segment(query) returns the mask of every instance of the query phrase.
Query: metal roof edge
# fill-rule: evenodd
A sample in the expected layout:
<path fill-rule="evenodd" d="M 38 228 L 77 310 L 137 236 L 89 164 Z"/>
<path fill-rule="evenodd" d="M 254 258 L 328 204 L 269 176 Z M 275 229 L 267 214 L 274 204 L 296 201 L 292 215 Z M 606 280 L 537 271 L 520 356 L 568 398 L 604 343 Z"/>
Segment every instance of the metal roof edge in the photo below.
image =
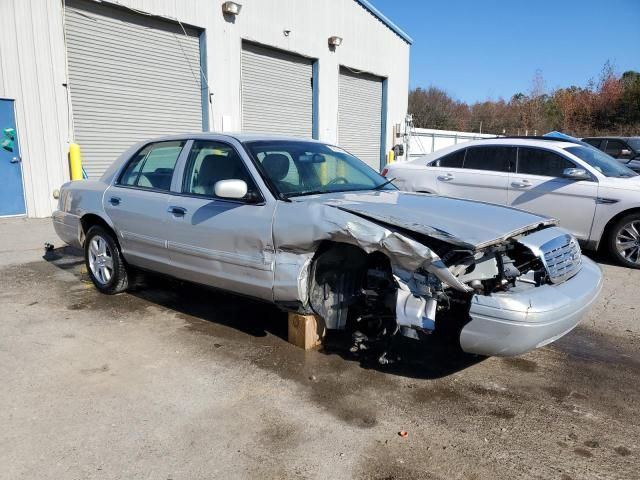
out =
<path fill-rule="evenodd" d="M 367 0 L 354 0 L 376 17 L 390 29 L 410 45 L 413 43 L 413 39 L 399 27 L 395 24 L 383 14 L 374 6 Z"/>

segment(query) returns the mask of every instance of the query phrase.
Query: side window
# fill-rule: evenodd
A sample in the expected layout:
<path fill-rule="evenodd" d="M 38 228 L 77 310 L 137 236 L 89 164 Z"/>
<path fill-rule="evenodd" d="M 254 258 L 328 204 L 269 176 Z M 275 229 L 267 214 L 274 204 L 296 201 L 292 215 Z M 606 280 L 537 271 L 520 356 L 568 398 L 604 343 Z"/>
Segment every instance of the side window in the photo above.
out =
<path fill-rule="evenodd" d="M 468 169 L 485 170 L 503 172 L 508 172 L 511 164 L 515 161 L 516 151 L 515 147 L 478 147 L 468 148 L 464 162 L 464 168 Z"/>
<path fill-rule="evenodd" d="M 209 197 L 215 197 L 215 185 L 218 181 L 236 179 L 246 181 L 248 188 L 248 193 L 258 193 L 257 188 L 243 161 L 234 148 L 224 143 L 212 141 L 195 141 L 189 154 L 183 182 L 182 192 Z"/>
<path fill-rule="evenodd" d="M 624 142 L 617 140 L 607 140 L 605 152 L 610 155 L 617 158 L 619 156 L 621 156 L 623 149 L 628 148 Z"/>
<path fill-rule="evenodd" d="M 600 148 L 602 140 L 600 139 L 584 139 L 583 141 L 597 148 Z"/>
<path fill-rule="evenodd" d="M 433 166 L 451 168 L 462 168 L 465 155 L 466 149 L 462 149 L 451 153 L 435 161 L 432 165 Z"/>
<path fill-rule="evenodd" d="M 518 149 L 518 164 L 517 169 L 518 173 L 554 177 L 562 177 L 565 169 L 570 168 L 576 168 L 575 164 L 567 159 L 553 152 L 547 150 L 522 147 Z"/>
<path fill-rule="evenodd" d="M 161 142 L 148 145 L 134 156 L 129 162 L 123 173 L 121 174 L 118 184 L 158 190 L 162 190 L 169 191 L 173 174 L 177 160 L 185 143 L 184 141 L 174 141 L 172 142 Z"/>

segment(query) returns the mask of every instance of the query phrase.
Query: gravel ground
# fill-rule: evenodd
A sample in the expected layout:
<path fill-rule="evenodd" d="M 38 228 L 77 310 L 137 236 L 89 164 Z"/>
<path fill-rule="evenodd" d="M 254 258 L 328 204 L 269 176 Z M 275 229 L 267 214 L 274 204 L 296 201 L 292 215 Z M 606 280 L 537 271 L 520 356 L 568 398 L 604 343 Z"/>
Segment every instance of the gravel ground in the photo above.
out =
<path fill-rule="evenodd" d="M 99 294 L 88 281 L 79 252 L 63 247 L 42 258 L 42 241 L 57 241 L 45 221 L 0 222 L 0 463 L 0 479 L 211 479 L 215 478 L 510 479 L 640 479 L 640 311 L 635 292 L 640 272 L 603 264 L 607 284 L 597 304 L 579 328 L 557 342 L 515 359 L 459 356 L 435 340 L 419 347 L 406 341 L 407 353 L 400 364 L 384 369 L 345 354 L 336 340 L 320 351 L 304 352 L 286 343 L 286 316 L 271 306 L 238 297 L 156 277 L 132 293 L 109 297 Z"/>

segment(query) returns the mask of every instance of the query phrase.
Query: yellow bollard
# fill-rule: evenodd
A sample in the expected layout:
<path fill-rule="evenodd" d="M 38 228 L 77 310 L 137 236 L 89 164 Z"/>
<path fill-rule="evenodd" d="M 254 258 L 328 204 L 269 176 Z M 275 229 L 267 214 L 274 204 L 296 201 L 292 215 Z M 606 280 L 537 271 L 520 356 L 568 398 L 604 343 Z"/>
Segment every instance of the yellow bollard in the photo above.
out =
<path fill-rule="evenodd" d="M 387 164 L 391 164 L 394 163 L 395 159 L 395 153 L 393 149 L 389 151 L 387 158 Z"/>
<path fill-rule="evenodd" d="M 319 179 L 322 186 L 326 185 L 328 182 L 328 171 L 326 161 L 320 164 L 319 173 Z"/>
<path fill-rule="evenodd" d="M 81 157 L 80 146 L 75 143 L 71 143 L 69 147 L 69 156 L 70 174 L 71 180 L 82 180 L 83 178 Z"/>

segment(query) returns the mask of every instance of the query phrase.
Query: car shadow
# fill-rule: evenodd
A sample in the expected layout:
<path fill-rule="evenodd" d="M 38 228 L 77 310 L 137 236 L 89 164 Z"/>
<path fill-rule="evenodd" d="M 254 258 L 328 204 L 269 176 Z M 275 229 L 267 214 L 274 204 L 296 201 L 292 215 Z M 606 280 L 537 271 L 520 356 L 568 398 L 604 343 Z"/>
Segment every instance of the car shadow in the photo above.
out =
<path fill-rule="evenodd" d="M 374 370 L 414 379 L 433 379 L 442 378 L 461 371 L 480 363 L 488 358 L 478 355 L 468 354 L 462 351 L 457 343 L 450 338 L 445 338 L 435 333 L 427 336 L 420 341 L 397 335 L 386 357 L 392 361 L 388 364 L 380 364 L 379 359 L 381 351 L 367 351 L 354 354 L 349 349 L 352 343 L 350 335 L 343 332 L 329 332 L 322 347 L 320 352 L 327 355 L 337 355 L 347 361 L 358 363 L 362 369 Z"/>
<path fill-rule="evenodd" d="M 139 274 L 135 285 L 126 294 L 175 312 L 188 323 L 191 330 L 215 334 L 215 330 L 209 328 L 218 325 L 225 326 L 254 337 L 274 336 L 287 343 L 288 329 L 287 314 L 270 303 L 153 273 Z M 465 354 L 452 340 L 433 334 L 420 341 L 413 340 L 397 335 L 389 351 L 390 364 L 383 365 L 378 361 L 381 351 L 364 351 L 356 355 L 349 351 L 352 344 L 350 335 L 344 332 L 329 331 L 318 353 L 329 356 L 337 355 L 346 361 L 357 363 L 360 367 L 416 379 L 434 379 L 444 377 L 465 369 L 482 361 L 487 357 Z M 42 259 L 61 269 L 72 272 L 79 280 L 91 281 L 82 266 L 84 262 L 81 250 L 66 246 L 46 252 Z"/>
<path fill-rule="evenodd" d="M 596 251 L 590 250 L 582 250 L 582 253 L 596 263 L 601 264 L 623 268 L 625 268 L 613 259 L 610 254 L 601 249 Z"/>

